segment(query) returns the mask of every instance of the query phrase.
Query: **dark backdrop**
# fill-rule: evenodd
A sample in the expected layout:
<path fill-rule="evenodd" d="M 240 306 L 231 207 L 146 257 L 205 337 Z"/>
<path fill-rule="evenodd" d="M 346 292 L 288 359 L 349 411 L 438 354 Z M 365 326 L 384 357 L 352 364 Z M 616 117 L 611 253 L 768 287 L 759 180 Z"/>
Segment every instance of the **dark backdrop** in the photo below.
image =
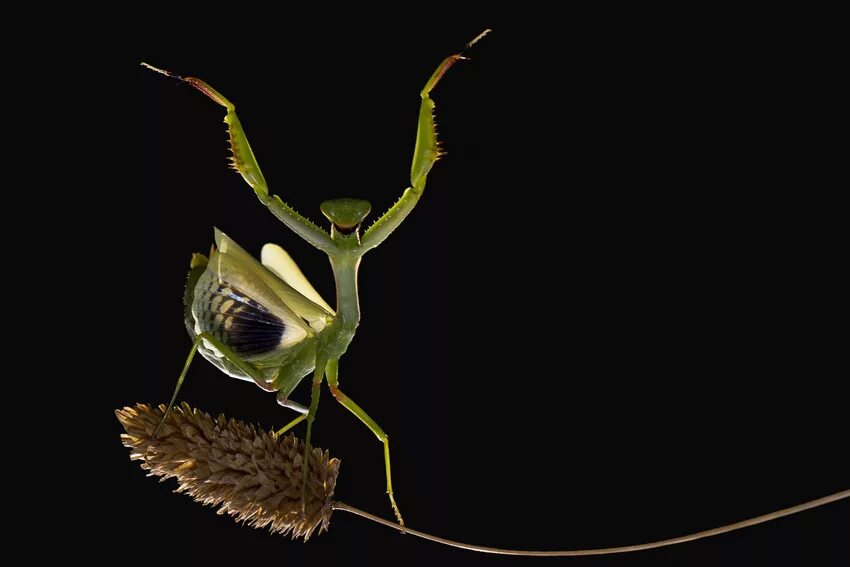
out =
<path fill-rule="evenodd" d="M 839 190 L 847 190 L 830 124 L 837 106 L 794 30 L 815 24 L 799 21 L 772 27 L 770 17 L 664 20 L 655 14 L 614 14 L 524 26 L 508 18 L 453 21 L 439 12 L 420 21 L 364 27 L 289 21 L 255 30 L 231 22 L 220 30 L 166 29 L 151 34 L 137 58 L 208 81 L 234 102 L 272 191 L 318 222 L 320 201 L 341 195 L 367 198 L 377 214 L 388 208 L 406 187 L 421 87 L 438 62 L 488 25 L 496 30 L 447 75 L 434 94 L 440 133 L 448 155 L 433 168 L 423 200 L 398 232 L 364 260 L 360 275 L 363 322 L 341 366 L 341 385 L 391 434 L 397 499 L 410 526 L 464 541 L 518 548 L 582 548 L 637 543 L 703 530 L 848 488 L 848 465 L 836 448 L 846 443 L 846 407 L 837 391 L 846 374 L 845 293 L 837 235 Z M 138 314 L 140 340 L 131 342 L 126 379 L 109 384 L 101 412 L 139 401 L 166 402 L 190 345 L 182 324 L 181 299 L 190 252 L 208 250 L 217 225 L 253 254 L 268 240 L 286 247 L 323 296 L 333 303 L 333 282 L 327 260 L 277 222 L 227 164 L 223 110 L 194 90 L 139 68 L 129 125 L 141 142 L 135 209 L 123 229 L 145 243 L 115 263 L 133 266 L 125 287 Z M 145 476 L 118 441 L 119 424 L 111 422 L 104 501 L 116 519 L 103 529 L 133 553 L 166 547 L 210 561 L 231 553 L 249 561 L 318 562 L 388 558 L 401 564 L 507 564 L 533 560 L 487 557 L 436 546 L 338 512 L 328 532 L 304 544 L 234 524 Z M 840 504 L 714 539 L 635 555 L 571 560 L 575 565 L 847 565 L 848 505 Z M 381 446 L 325 392 L 314 431 L 314 442 L 343 460 L 336 497 L 389 518 Z M 199 358 L 180 395 L 195 406 L 273 427 L 293 417 L 253 385 L 228 378 Z M 293 397 L 307 400 L 303 383 Z"/>

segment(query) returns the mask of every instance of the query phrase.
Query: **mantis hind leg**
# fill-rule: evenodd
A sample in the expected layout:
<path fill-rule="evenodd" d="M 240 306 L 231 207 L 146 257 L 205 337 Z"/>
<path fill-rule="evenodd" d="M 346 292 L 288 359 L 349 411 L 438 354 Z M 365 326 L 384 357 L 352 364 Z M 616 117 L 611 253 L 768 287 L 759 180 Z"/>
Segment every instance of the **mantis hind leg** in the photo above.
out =
<path fill-rule="evenodd" d="M 283 391 L 278 393 L 277 401 L 279 405 L 293 410 L 301 414 L 290 422 L 275 432 L 275 436 L 279 436 L 295 426 L 308 417 L 309 410 L 308 408 L 289 399 L 285 396 Z"/>
<path fill-rule="evenodd" d="M 307 418 L 307 414 L 302 414 L 297 417 L 281 428 L 275 432 L 275 436 L 279 437 L 281 435 L 294 427 Z"/>
<path fill-rule="evenodd" d="M 392 484 L 390 451 L 389 444 L 389 437 L 382 429 L 365 411 L 338 388 L 338 360 L 332 360 L 327 363 L 326 371 L 330 390 L 335 399 L 365 424 L 384 446 L 384 457 L 385 461 L 387 493 L 393 510 L 399 523 L 403 528 L 404 522 L 395 500 Z"/>
<path fill-rule="evenodd" d="M 253 380 L 257 386 L 265 391 L 272 392 L 277 389 L 267 383 L 263 374 L 251 364 L 245 361 L 219 340 L 207 333 L 200 333 L 195 338 L 191 349 L 177 382 L 171 399 L 164 414 L 154 432 L 154 438 L 158 436 L 159 431 L 172 409 L 187 373 L 201 342 L 205 340 L 221 353 L 223 357 L 233 364 Z"/>
<path fill-rule="evenodd" d="M 306 490 L 309 468 L 309 456 L 311 452 L 311 441 L 312 425 L 316 415 L 321 391 L 321 383 L 324 377 L 326 360 L 321 357 L 317 357 L 311 391 L 311 400 L 309 409 L 306 416 L 298 416 L 302 419 L 306 417 L 307 421 L 307 429 L 305 439 L 305 448 L 302 463 L 302 512 L 306 514 Z M 286 426 L 287 428 L 297 423 L 297 421 Z"/>

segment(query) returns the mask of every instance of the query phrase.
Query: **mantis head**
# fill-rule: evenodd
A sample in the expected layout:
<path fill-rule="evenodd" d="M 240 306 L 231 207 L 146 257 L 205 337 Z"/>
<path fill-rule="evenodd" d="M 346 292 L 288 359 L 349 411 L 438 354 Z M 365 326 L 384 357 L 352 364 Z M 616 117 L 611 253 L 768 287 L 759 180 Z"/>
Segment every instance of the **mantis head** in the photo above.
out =
<path fill-rule="evenodd" d="M 341 198 L 322 202 L 320 208 L 325 217 L 331 221 L 334 231 L 344 236 L 348 236 L 359 231 L 360 225 L 371 210 L 371 204 L 366 200 L 350 198 Z"/>

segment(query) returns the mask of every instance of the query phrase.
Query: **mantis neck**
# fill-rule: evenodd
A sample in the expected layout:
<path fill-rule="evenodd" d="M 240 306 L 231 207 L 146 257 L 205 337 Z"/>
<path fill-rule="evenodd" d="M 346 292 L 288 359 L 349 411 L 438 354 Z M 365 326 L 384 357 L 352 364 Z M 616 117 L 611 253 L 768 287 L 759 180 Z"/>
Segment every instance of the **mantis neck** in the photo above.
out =
<path fill-rule="evenodd" d="M 330 259 L 336 283 L 337 299 L 337 312 L 342 324 L 343 328 L 352 331 L 359 325 L 360 316 L 357 277 L 361 256 L 352 254 L 345 254 L 338 256 L 331 256 Z"/>

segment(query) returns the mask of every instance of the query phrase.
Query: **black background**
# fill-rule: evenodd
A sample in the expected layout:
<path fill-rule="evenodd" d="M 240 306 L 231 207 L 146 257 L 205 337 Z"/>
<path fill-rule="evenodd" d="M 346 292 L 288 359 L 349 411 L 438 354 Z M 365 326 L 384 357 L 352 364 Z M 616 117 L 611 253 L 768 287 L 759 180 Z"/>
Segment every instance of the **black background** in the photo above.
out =
<path fill-rule="evenodd" d="M 341 386 L 391 434 L 396 495 L 409 526 L 454 539 L 502 547 L 552 549 L 603 547 L 663 539 L 743 519 L 848 488 L 845 404 L 837 393 L 846 373 L 845 251 L 838 246 L 839 194 L 848 184 L 831 124 L 838 107 L 811 53 L 832 49 L 830 34 L 817 34 L 818 21 L 770 16 L 615 13 L 525 25 L 511 18 L 456 19 L 440 12 L 392 25 L 335 25 L 294 19 L 256 28 L 235 20 L 218 30 L 163 29 L 150 34 L 139 50 L 138 59 L 206 80 L 234 102 L 272 191 L 317 222 L 321 200 L 343 196 L 367 198 L 378 215 L 399 197 L 408 179 L 421 87 L 438 62 L 487 26 L 495 31 L 448 73 L 433 95 L 446 157 L 435 166 L 416 211 L 386 243 L 365 257 L 360 276 L 363 323 L 340 367 Z M 284 245 L 323 296 L 333 304 L 333 282 L 327 260 L 272 218 L 237 174 L 227 169 L 223 110 L 191 88 L 141 69 L 126 109 L 140 142 L 132 219 L 119 229 L 145 241 L 128 257 L 133 277 L 125 286 L 141 316 L 125 379 L 108 384 L 101 412 L 137 402 L 166 402 L 190 346 L 181 318 L 181 298 L 190 252 L 209 250 L 215 224 L 256 255 L 267 240 Z M 403 564 L 510 564 L 536 560 L 482 556 L 442 547 L 337 512 L 328 532 L 304 544 L 237 525 L 146 477 L 118 441 L 120 425 L 113 420 L 105 452 L 110 468 L 101 494 L 114 519 L 101 529 L 133 550 L 170 548 L 209 561 L 230 553 L 249 561 L 321 562 L 386 558 Z M 625 556 L 571 559 L 575 565 L 847 565 L 848 504 L 843 503 L 702 542 Z M 369 431 L 324 391 L 313 441 L 343 460 L 336 498 L 389 518 L 381 448 Z M 191 369 L 180 398 L 206 410 L 277 427 L 293 417 L 257 388 L 225 376 L 200 359 Z M 293 397 L 307 401 L 303 383 Z"/>

